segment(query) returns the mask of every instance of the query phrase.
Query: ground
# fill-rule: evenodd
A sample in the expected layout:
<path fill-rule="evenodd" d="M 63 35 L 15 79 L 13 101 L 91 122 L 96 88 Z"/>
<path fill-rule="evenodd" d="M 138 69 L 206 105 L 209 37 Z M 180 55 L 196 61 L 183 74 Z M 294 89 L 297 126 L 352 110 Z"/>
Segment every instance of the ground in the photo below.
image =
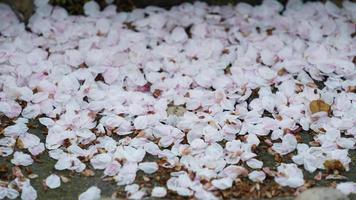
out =
<path fill-rule="evenodd" d="M 117 186 L 113 180 L 109 178 L 102 178 L 102 171 L 94 171 L 91 167 L 89 163 L 87 163 L 88 170 L 80 174 L 66 170 L 67 171 L 60 171 L 53 169 L 56 161 L 50 158 L 46 152 L 35 158 L 35 163 L 27 167 L 21 167 L 22 172 L 27 176 L 37 176 L 39 177 L 31 179 L 31 183 L 37 191 L 39 199 L 68 200 L 75 199 L 90 186 L 96 185 L 102 190 L 102 197 L 106 198 L 115 197 L 121 199 L 125 198 L 124 186 Z M 241 181 L 236 184 L 231 188 L 225 191 L 221 191 L 219 195 L 225 199 L 235 199 L 254 198 L 259 199 L 263 198 L 284 199 L 292 199 L 295 193 L 294 189 L 282 187 L 275 183 L 271 177 L 268 177 L 263 184 L 257 184 L 252 182 L 246 178 L 242 178 Z M 136 183 L 147 188 L 148 194 L 154 186 L 162 186 L 170 178 L 169 173 L 179 169 L 166 169 L 162 167 L 155 174 L 149 175 L 139 172 L 136 178 Z M 276 164 L 283 161 L 287 163 L 293 153 L 283 157 L 274 156 L 267 152 L 267 145 L 258 145 L 262 148 L 256 149 L 258 156 L 264 163 L 264 167 L 276 168 Z M 346 177 L 351 181 L 356 181 L 356 151 L 350 151 L 352 162 L 349 171 L 336 170 L 332 172 L 321 171 L 325 177 L 328 174 L 338 174 Z M 314 178 L 320 170 L 316 172 L 310 173 L 304 170 L 304 176 L 310 187 L 333 186 L 339 181 L 336 180 L 327 180 L 323 179 L 319 181 L 314 180 Z M 0 157 L 0 178 L 3 179 L 13 180 L 13 175 L 11 162 L 12 156 L 4 158 Z M 44 179 L 54 173 L 69 181 L 65 184 L 62 179 L 61 187 L 54 189 L 48 189 L 43 183 Z M 30 132 L 44 140 L 46 132 L 44 128 L 36 120 L 32 120 L 29 126 L 31 127 Z M 311 141 L 313 133 L 301 132 L 298 137 L 305 142 Z M 173 199 L 189 199 L 177 195 L 173 192 L 169 192 L 167 198 Z M 12 122 L 8 119 L 2 116 L 1 125 L 1 129 Z M 169 112 L 175 112 L 178 114 L 184 109 L 178 108 L 170 108 Z M 153 157 L 146 156 L 145 160 L 153 160 Z M 356 199 L 356 195 L 351 197 L 351 199 Z"/>

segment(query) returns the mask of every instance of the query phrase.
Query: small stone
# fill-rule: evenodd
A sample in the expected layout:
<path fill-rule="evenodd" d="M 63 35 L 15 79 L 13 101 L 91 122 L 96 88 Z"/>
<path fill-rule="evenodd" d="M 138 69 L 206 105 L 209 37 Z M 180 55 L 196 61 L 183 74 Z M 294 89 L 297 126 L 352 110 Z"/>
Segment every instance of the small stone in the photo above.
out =
<path fill-rule="evenodd" d="M 143 176 L 143 180 L 146 182 L 149 182 L 150 180 L 150 178 L 146 176 Z"/>
<path fill-rule="evenodd" d="M 40 176 L 37 174 L 30 174 L 29 173 L 28 178 L 33 179 L 38 178 Z"/>
<path fill-rule="evenodd" d="M 62 182 L 65 183 L 67 183 L 71 180 L 69 178 L 64 176 L 60 176 Z"/>
<path fill-rule="evenodd" d="M 83 175 L 87 177 L 92 176 L 96 175 L 95 174 L 95 172 L 94 171 L 89 169 L 85 169 L 82 173 Z"/>
<path fill-rule="evenodd" d="M 325 177 L 326 180 L 346 180 L 349 179 L 345 176 L 340 175 L 336 174 L 331 174 Z"/>

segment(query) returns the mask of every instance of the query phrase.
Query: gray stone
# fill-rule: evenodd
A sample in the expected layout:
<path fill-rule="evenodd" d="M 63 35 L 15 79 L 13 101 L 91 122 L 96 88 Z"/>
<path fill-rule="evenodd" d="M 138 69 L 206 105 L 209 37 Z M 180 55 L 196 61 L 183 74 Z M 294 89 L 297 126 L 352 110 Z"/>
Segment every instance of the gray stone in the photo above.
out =
<path fill-rule="evenodd" d="M 346 195 L 342 193 L 338 190 L 333 188 L 321 187 L 317 187 L 319 188 L 315 188 L 309 189 L 301 193 L 295 200 L 349 200 L 349 199 Z"/>

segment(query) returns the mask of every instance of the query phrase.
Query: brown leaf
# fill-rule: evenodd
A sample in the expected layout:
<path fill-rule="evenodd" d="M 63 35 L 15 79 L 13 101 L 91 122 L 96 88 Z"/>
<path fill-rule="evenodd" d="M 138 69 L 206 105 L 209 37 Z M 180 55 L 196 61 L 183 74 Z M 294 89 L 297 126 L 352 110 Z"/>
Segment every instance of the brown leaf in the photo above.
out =
<path fill-rule="evenodd" d="M 20 149 L 24 149 L 24 145 L 21 139 L 18 139 L 16 142 L 16 147 L 18 147 Z"/>
<path fill-rule="evenodd" d="M 284 68 L 280 68 L 282 69 L 278 70 L 277 74 L 278 76 L 282 76 L 286 74 L 287 72 L 288 71 Z"/>
<path fill-rule="evenodd" d="M 153 93 L 154 98 L 157 98 L 161 96 L 162 92 L 162 90 L 156 89 L 155 89 Z"/>
<path fill-rule="evenodd" d="M 9 169 L 9 167 L 5 164 L 1 164 L 0 167 L 0 173 L 7 173 Z"/>
<path fill-rule="evenodd" d="M 295 91 L 298 93 L 302 92 L 304 89 L 304 85 L 302 84 L 296 83 L 295 87 Z"/>
<path fill-rule="evenodd" d="M 82 173 L 83 175 L 87 177 L 90 176 L 94 176 L 95 174 L 95 172 L 94 171 L 89 169 L 85 169 Z"/>
<path fill-rule="evenodd" d="M 345 169 L 342 163 L 341 162 L 341 161 L 333 159 L 334 160 L 326 160 L 323 164 L 326 170 L 331 171 L 336 170 L 340 171 L 344 171 Z"/>
<path fill-rule="evenodd" d="M 356 86 L 348 86 L 346 90 L 348 92 L 352 93 L 356 93 Z"/>
<path fill-rule="evenodd" d="M 16 167 L 12 167 L 12 174 L 16 177 L 23 178 L 24 176 L 22 172 L 20 167 L 14 166 Z"/>
<path fill-rule="evenodd" d="M 312 113 L 313 114 L 319 112 L 325 112 L 329 113 L 330 111 L 330 105 L 321 100 L 313 100 L 310 104 L 310 109 Z"/>

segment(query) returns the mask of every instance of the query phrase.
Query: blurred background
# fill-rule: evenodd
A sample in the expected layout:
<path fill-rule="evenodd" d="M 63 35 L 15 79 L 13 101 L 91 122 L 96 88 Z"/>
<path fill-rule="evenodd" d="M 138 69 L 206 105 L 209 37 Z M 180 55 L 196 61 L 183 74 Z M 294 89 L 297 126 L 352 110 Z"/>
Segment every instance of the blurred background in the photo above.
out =
<path fill-rule="evenodd" d="M 142 8 L 148 6 L 157 6 L 162 7 L 168 9 L 174 5 L 178 5 L 185 2 L 193 2 L 196 0 L 96 0 L 103 9 L 108 3 L 106 2 L 111 2 L 117 6 L 118 11 L 130 11 L 136 8 Z M 30 17 L 34 11 L 33 0 L 0 0 L 0 3 L 5 3 L 11 6 L 11 7 L 22 21 L 27 22 Z M 51 5 L 57 5 L 65 8 L 70 14 L 77 15 L 83 14 L 83 5 L 90 0 L 50 0 Z M 239 2 L 244 2 L 248 3 L 252 5 L 256 5 L 261 4 L 262 0 L 207 0 L 201 1 L 213 5 L 220 5 L 235 4 Z M 330 0 L 340 7 L 343 0 Z M 284 5 L 286 4 L 288 0 L 277 0 Z M 352 0 L 350 1 L 356 2 L 356 0 Z M 306 1 L 311 1 L 309 0 L 303 0 Z M 311 0 L 316 1 L 318 0 Z M 326 1 L 322 0 L 320 1 Z"/>

